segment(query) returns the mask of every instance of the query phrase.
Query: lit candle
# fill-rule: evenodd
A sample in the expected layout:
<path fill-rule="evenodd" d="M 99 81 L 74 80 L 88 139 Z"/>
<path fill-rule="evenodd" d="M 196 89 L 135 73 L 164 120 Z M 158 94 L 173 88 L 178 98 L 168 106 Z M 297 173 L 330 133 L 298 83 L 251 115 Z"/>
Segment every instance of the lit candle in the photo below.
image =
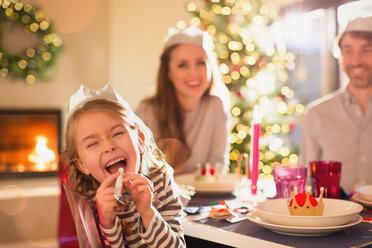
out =
<path fill-rule="evenodd" d="M 251 123 L 251 148 L 250 153 L 251 171 L 250 175 L 251 179 L 251 191 L 252 195 L 256 195 L 257 191 L 257 182 L 259 171 L 258 167 L 259 161 L 259 139 L 261 128 L 261 114 L 258 107 L 257 104 L 254 108 L 253 113 L 253 119 Z"/>
<path fill-rule="evenodd" d="M 239 154 L 238 159 L 238 178 L 240 182 L 241 179 L 241 162 L 243 154 Z"/>
<path fill-rule="evenodd" d="M 250 177 L 249 167 L 248 154 L 245 153 L 244 156 L 245 162 L 245 166 L 246 178 L 249 179 Z"/>

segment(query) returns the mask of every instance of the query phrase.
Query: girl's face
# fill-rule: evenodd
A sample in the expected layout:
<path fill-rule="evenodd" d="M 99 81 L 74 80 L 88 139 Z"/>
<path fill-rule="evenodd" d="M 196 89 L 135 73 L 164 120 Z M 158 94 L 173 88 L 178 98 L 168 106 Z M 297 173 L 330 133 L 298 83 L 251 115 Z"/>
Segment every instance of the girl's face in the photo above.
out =
<path fill-rule="evenodd" d="M 102 183 L 104 179 L 113 173 L 117 172 L 120 167 L 124 168 L 124 173 L 138 173 L 140 162 L 140 152 L 142 152 L 143 147 L 138 140 L 138 132 L 128 126 L 122 117 L 102 112 L 91 112 L 82 114 L 76 119 L 74 136 L 79 158 L 75 160 L 77 166 L 84 174 L 91 175 L 98 181 Z"/>
<path fill-rule="evenodd" d="M 190 98 L 200 99 L 208 88 L 211 80 L 211 71 L 205 51 L 201 47 L 197 45 L 187 44 L 183 44 L 178 46 L 172 51 L 170 56 L 168 77 L 172 82 L 175 88 L 177 96 L 181 101 L 181 103 L 183 99 L 192 99 Z"/>

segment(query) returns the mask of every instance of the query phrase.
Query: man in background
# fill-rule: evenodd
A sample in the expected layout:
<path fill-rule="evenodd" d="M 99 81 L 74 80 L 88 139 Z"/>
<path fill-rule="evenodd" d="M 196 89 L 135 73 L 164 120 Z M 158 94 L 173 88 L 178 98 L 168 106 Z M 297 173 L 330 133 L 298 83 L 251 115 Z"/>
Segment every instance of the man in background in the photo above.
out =
<path fill-rule="evenodd" d="M 338 45 L 341 52 L 341 56 L 340 60 L 342 67 L 349 79 L 348 85 L 334 92 L 315 101 L 309 105 L 307 110 L 301 138 L 300 155 L 300 163 L 308 165 L 309 161 L 320 160 L 333 160 L 342 162 L 341 180 L 340 184 L 342 189 L 346 192 L 352 192 L 355 185 L 362 184 L 372 184 L 372 64 L 372 16 L 368 17 L 358 18 L 350 21 L 345 30 L 339 37 Z"/>

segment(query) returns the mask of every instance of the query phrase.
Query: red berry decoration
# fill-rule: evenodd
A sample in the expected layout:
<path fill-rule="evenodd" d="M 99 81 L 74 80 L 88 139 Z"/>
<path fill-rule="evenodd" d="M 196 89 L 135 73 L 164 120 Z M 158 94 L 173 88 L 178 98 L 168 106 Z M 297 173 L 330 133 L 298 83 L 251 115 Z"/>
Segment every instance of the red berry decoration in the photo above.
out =
<path fill-rule="evenodd" d="M 210 167 L 209 172 L 211 173 L 209 174 L 213 176 L 215 174 L 215 170 L 214 167 Z M 203 174 L 201 175 L 206 175 L 206 168 L 203 168 L 201 173 Z"/>
<path fill-rule="evenodd" d="M 210 167 L 210 174 L 213 176 L 215 174 L 215 170 L 214 167 Z"/>

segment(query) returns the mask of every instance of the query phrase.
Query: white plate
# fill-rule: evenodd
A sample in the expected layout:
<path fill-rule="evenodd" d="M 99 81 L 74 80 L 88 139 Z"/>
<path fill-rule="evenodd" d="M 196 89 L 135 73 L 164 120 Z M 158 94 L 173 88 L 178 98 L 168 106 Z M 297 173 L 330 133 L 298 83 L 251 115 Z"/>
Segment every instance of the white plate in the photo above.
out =
<path fill-rule="evenodd" d="M 349 222 L 354 218 L 362 211 L 363 207 L 359 204 L 351 201 L 341 200 L 335 199 L 323 198 L 324 207 L 324 211 L 322 216 L 295 216 L 289 215 L 289 211 L 287 205 L 287 199 L 281 199 L 267 200 L 258 204 L 256 208 L 257 210 L 257 215 L 261 218 L 272 223 L 280 225 L 291 226 L 323 227 L 336 226 L 344 225 Z"/>
<path fill-rule="evenodd" d="M 365 201 L 372 202 L 372 185 L 366 185 L 358 187 L 355 190 L 355 192 L 359 194 L 360 198 L 363 198 Z"/>
<path fill-rule="evenodd" d="M 263 220 L 259 217 L 251 213 L 246 216 L 251 221 L 263 227 L 271 230 L 278 233 L 287 235 L 296 236 L 316 236 L 327 235 L 353 226 L 358 224 L 362 222 L 362 218 L 359 214 L 348 223 L 344 225 L 338 226 L 316 227 L 311 227 L 289 226 L 273 224 L 269 222 Z"/>
<path fill-rule="evenodd" d="M 236 183 L 238 182 L 238 175 L 236 174 L 219 175 L 218 179 L 215 181 L 199 181 L 195 179 L 195 175 L 193 174 L 185 174 L 183 175 L 175 175 L 175 181 L 179 184 L 189 185 L 194 187 L 196 192 L 199 193 L 207 193 L 218 194 L 231 193 L 234 191 Z"/>
<path fill-rule="evenodd" d="M 359 194 L 355 194 L 352 196 L 352 200 L 353 199 L 358 202 L 366 206 L 371 207 L 372 207 L 372 201 L 367 201 L 362 198 Z"/>

